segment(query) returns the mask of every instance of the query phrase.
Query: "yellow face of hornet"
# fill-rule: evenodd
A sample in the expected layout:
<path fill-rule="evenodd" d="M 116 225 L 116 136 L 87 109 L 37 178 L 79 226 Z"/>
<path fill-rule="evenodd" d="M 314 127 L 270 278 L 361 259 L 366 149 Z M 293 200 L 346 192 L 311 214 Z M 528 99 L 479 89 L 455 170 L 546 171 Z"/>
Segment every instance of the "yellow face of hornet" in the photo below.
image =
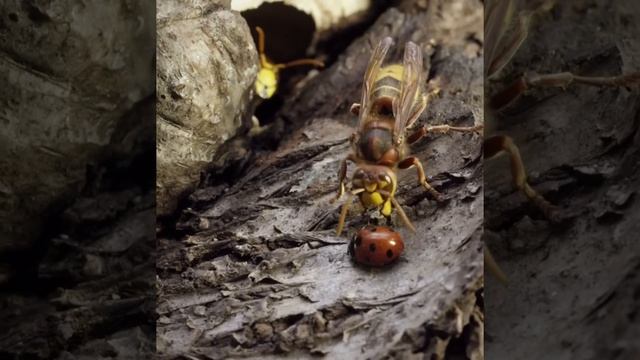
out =
<path fill-rule="evenodd" d="M 272 64 L 267 58 L 264 52 L 264 31 L 259 27 L 255 27 L 258 34 L 258 48 L 260 60 L 260 69 L 256 79 L 254 88 L 258 96 L 263 99 L 269 99 L 274 95 L 278 87 L 279 71 L 284 68 L 302 65 L 311 65 L 319 67 L 323 67 L 324 63 L 318 60 L 312 59 L 300 59 L 284 64 Z"/>
<path fill-rule="evenodd" d="M 258 95 L 259 96 L 264 99 L 267 99 L 272 97 L 277 89 L 278 81 L 278 72 L 276 68 L 262 66 L 259 71 L 255 84 L 255 90 Z"/>
<path fill-rule="evenodd" d="M 392 211 L 392 205 L 391 200 L 396 190 L 397 180 L 395 174 L 388 167 L 380 166 L 363 166 L 354 173 L 352 181 L 353 189 L 358 192 L 362 206 L 368 209 L 380 209 L 381 214 L 386 217 L 390 216 Z"/>

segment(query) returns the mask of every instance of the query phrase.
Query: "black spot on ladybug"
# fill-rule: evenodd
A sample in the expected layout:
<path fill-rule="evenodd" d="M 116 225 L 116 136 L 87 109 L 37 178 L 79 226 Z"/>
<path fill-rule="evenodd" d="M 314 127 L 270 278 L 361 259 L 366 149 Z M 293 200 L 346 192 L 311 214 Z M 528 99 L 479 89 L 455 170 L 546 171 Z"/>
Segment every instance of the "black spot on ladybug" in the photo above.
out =
<path fill-rule="evenodd" d="M 388 251 L 387 249 L 386 256 L 389 258 L 393 257 L 393 252 L 390 248 Z"/>
<path fill-rule="evenodd" d="M 377 230 L 377 228 L 373 226 L 372 226 L 370 230 L 372 232 L 376 232 Z"/>
<path fill-rule="evenodd" d="M 360 237 L 357 237 L 355 241 L 355 246 L 358 247 L 360 246 L 362 241 Z"/>
<path fill-rule="evenodd" d="M 373 243 L 369 245 L 369 248 L 370 252 L 375 252 L 376 250 L 376 248 L 375 243 L 374 245 Z"/>

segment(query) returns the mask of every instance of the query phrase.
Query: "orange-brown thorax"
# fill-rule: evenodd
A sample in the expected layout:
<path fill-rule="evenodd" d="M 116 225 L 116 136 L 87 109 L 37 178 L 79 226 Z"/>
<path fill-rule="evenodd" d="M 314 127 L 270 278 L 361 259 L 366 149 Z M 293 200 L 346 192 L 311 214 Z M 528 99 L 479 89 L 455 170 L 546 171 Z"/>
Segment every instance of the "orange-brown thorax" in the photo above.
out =
<path fill-rule="evenodd" d="M 356 151 L 358 151 L 359 157 L 367 162 L 367 163 L 393 167 L 400 161 L 401 151 L 393 144 L 393 118 L 389 118 L 372 121 L 367 121 L 365 128 L 359 138 Z"/>

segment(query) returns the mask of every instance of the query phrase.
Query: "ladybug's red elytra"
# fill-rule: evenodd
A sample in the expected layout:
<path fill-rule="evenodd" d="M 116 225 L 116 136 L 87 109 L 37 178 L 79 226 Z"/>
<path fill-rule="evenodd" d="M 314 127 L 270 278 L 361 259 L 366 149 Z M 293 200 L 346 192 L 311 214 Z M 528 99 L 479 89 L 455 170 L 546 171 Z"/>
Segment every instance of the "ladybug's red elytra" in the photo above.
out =
<path fill-rule="evenodd" d="M 349 254 L 359 263 L 371 266 L 384 266 L 391 263 L 399 257 L 404 248 L 404 243 L 399 233 L 387 227 L 381 226 L 368 226 L 359 230 L 352 239 L 349 245 Z"/>

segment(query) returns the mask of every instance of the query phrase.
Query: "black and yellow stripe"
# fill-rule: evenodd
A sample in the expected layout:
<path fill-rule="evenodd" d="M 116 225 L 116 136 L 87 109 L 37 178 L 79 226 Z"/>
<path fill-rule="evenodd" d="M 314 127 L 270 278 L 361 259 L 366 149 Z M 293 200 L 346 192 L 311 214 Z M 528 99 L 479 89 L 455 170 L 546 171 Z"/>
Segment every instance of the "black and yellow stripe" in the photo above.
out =
<path fill-rule="evenodd" d="M 374 103 L 380 101 L 389 102 L 400 95 L 400 90 L 403 72 L 403 67 L 400 65 L 390 65 L 380 69 L 373 85 L 372 96 Z"/>

